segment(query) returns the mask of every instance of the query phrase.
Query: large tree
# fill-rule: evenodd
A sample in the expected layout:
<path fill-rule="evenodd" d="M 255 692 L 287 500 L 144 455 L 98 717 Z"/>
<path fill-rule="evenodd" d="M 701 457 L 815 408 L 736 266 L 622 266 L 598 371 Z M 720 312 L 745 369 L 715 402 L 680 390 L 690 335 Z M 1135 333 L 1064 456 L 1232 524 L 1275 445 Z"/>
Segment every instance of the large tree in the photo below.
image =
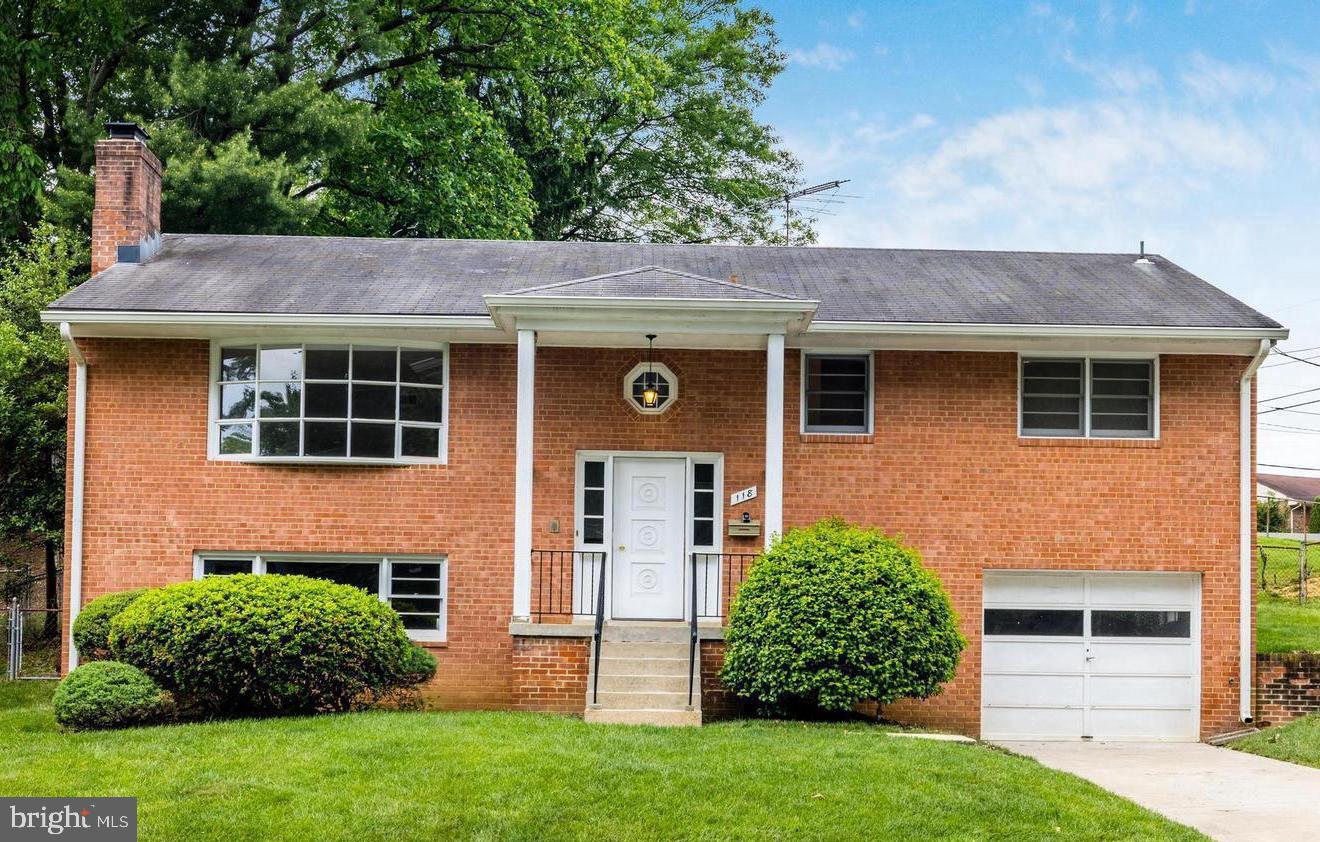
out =
<path fill-rule="evenodd" d="M 733 0 L 455 0 L 406 4 L 373 0 L 13 0 L 19 8 L 0 39 L 6 74 L 0 96 L 7 131 L 0 168 L 0 211 L 12 234 L 35 219 L 35 196 L 44 188 L 58 221 L 86 228 L 92 147 L 105 118 L 137 118 L 153 132 L 153 146 L 166 163 L 163 219 L 166 230 L 189 231 L 607 239 L 777 241 L 774 198 L 789 187 L 797 165 L 752 113 L 783 61 L 768 17 Z"/>

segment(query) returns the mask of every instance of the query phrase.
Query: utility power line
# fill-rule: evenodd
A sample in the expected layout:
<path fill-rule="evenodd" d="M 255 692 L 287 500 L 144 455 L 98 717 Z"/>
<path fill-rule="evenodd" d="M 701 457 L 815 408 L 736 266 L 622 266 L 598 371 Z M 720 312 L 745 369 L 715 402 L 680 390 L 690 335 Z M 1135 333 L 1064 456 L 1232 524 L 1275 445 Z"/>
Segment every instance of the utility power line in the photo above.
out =
<path fill-rule="evenodd" d="M 1292 470 L 1313 471 L 1320 471 L 1320 467 L 1306 467 L 1290 465 L 1286 465 L 1266 463 L 1257 463 L 1257 467 L 1268 467 Z"/>

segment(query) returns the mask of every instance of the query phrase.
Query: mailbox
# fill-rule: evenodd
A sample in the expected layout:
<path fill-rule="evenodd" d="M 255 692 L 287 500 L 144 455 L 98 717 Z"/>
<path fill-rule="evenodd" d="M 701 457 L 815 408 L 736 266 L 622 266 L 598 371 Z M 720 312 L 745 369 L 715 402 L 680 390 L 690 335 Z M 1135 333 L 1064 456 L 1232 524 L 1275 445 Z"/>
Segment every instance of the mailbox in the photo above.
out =
<path fill-rule="evenodd" d="M 727 522 L 728 534 L 731 537 L 755 537 L 760 535 L 761 533 L 759 520 L 731 520 Z"/>

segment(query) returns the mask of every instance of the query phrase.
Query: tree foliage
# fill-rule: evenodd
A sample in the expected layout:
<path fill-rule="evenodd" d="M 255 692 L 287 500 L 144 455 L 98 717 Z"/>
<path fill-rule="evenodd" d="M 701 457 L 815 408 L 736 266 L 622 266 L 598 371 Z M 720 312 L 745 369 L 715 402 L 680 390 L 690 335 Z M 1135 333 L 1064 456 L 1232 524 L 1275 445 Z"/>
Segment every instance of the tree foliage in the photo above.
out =
<path fill-rule="evenodd" d="M 80 236 L 43 224 L 37 227 L 28 241 L 0 264 L 0 534 L 38 541 L 57 541 L 62 529 L 63 511 L 67 353 L 57 327 L 40 323 L 40 310 L 85 274 L 86 247 Z"/>
<path fill-rule="evenodd" d="M 769 17 L 734 0 L 448 0 L 403 4 L 375 0 L 16 0 L 19 12 L 5 23 L 0 48 L 6 73 L 0 99 L 6 131 L 0 151 L 0 236 L 26 231 L 38 212 L 42 192 L 59 220 L 85 225 L 93 144 L 105 119 L 136 119 L 148 127 L 166 167 L 162 215 L 166 231 L 607 239 L 776 241 L 775 197 L 790 186 L 797 165 L 752 111 L 783 64 Z"/>

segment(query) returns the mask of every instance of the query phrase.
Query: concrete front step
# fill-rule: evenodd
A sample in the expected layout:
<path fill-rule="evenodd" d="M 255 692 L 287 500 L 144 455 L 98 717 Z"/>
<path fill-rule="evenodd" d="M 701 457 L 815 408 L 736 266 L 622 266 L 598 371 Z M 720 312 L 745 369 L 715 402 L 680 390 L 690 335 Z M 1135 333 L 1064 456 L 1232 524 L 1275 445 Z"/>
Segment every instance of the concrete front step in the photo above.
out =
<path fill-rule="evenodd" d="M 598 689 L 601 694 L 612 692 L 665 692 L 682 693 L 684 706 L 690 678 L 685 674 L 676 675 L 626 674 L 612 673 L 602 670 L 599 680 Z"/>
<path fill-rule="evenodd" d="M 603 708 L 625 710 L 648 709 L 679 710 L 686 709 L 688 701 L 686 687 L 681 691 L 662 691 L 652 690 L 606 691 L 601 688 L 596 697 L 596 703 Z M 694 706 L 698 703 L 694 695 Z"/>
<path fill-rule="evenodd" d="M 643 709 L 617 709 L 588 707 L 584 714 L 585 721 L 591 723 L 646 725 L 665 726 L 701 726 L 701 714 L 699 710 Z"/>
<path fill-rule="evenodd" d="M 612 621 L 604 626 L 602 636 L 603 642 L 686 642 L 690 640 L 691 630 L 689 625 L 683 622 L 653 623 L 621 621 Z"/>
<path fill-rule="evenodd" d="M 688 643 L 666 642 L 641 642 L 601 641 L 601 659 L 626 658 L 679 658 L 686 662 L 689 657 L 689 647 Z"/>
<path fill-rule="evenodd" d="M 689 659 L 686 655 L 680 658 L 601 657 L 601 675 L 641 675 L 688 676 Z"/>

